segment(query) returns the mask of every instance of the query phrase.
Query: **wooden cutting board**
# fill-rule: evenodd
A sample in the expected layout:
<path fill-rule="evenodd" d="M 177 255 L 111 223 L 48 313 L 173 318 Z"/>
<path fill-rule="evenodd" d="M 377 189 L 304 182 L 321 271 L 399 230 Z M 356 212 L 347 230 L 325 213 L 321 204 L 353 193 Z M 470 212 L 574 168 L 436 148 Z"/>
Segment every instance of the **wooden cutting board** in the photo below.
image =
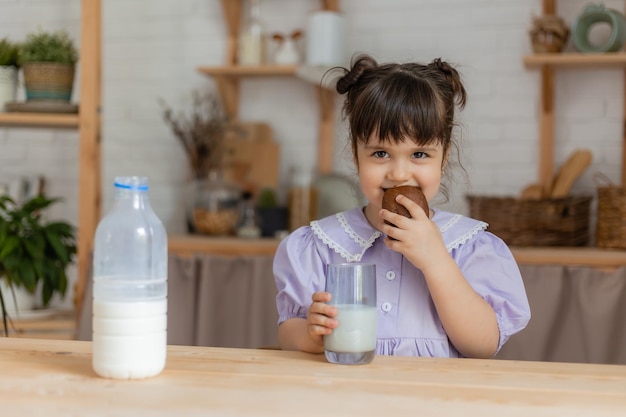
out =
<path fill-rule="evenodd" d="M 279 182 L 280 148 L 279 144 L 274 141 L 272 129 L 267 123 L 257 122 L 236 122 L 226 136 L 225 178 L 238 184 L 245 190 L 255 194 L 262 188 L 268 188 L 278 189 Z"/>

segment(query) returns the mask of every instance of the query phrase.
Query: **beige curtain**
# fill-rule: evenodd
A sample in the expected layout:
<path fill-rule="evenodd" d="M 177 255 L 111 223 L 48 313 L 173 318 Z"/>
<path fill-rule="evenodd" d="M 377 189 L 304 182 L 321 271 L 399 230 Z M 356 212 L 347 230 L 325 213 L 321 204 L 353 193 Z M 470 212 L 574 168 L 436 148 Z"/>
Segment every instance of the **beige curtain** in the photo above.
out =
<path fill-rule="evenodd" d="M 500 359 L 626 364 L 626 266 L 610 272 L 587 267 L 547 266 L 520 265 L 533 316 L 527 328 L 511 338 L 498 355 Z M 169 286 L 168 343 L 174 344 L 252 348 L 277 346 L 277 314 L 275 304 L 276 290 L 273 277 L 271 256 L 224 257 L 209 255 L 198 255 L 190 259 L 169 255 Z M 86 289 L 89 295 L 80 321 L 79 338 L 87 340 L 91 339 L 91 286 Z"/>
<path fill-rule="evenodd" d="M 498 355 L 501 359 L 512 359 L 569 362 L 626 364 L 626 266 L 613 271 L 605 271 L 589 267 L 520 265 L 530 304 L 532 317 L 526 329 L 511 338 Z"/>

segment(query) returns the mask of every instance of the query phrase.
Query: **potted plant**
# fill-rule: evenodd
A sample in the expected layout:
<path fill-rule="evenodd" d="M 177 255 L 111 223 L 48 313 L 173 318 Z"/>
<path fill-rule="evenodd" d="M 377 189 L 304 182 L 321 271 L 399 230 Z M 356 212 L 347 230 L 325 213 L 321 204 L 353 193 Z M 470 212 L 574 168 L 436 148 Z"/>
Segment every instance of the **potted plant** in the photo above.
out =
<path fill-rule="evenodd" d="M 28 33 L 25 41 L 19 46 L 18 62 L 23 68 L 24 81 L 27 101 L 36 100 L 69 102 L 72 94 L 75 70 L 75 65 L 78 60 L 78 50 L 66 31 L 62 30 L 52 32 L 40 31 Z"/>
<path fill-rule="evenodd" d="M 75 227 L 65 222 L 46 220 L 42 213 L 46 208 L 58 200 L 39 195 L 19 204 L 8 196 L 0 196 L 0 280 L 4 281 L 4 287 L 10 289 L 9 293 L 0 289 L 0 306 L 5 335 L 8 335 L 7 319 L 8 315 L 6 306 L 8 297 L 15 299 L 14 290 L 23 289 L 33 295 L 39 286 L 41 290 L 41 302 L 44 307 L 48 305 L 53 295 L 58 294 L 63 298 L 67 289 L 66 268 L 72 263 L 76 253 Z"/>
<path fill-rule="evenodd" d="M 18 65 L 17 61 L 18 57 L 18 44 L 9 41 L 8 38 L 0 39 L 0 111 L 4 111 L 4 104 L 16 100 L 17 84 L 17 77 Z"/>
<path fill-rule="evenodd" d="M 266 237 L 275 237 L 276 232 L 285 231 L 288 229 L 288 208 L 284 206 L 279 205 L 277 195 L 275 190 L 271 188 L 262 188 L 256 198 L 256 209 L 261 231 L 261 236 Z"/>

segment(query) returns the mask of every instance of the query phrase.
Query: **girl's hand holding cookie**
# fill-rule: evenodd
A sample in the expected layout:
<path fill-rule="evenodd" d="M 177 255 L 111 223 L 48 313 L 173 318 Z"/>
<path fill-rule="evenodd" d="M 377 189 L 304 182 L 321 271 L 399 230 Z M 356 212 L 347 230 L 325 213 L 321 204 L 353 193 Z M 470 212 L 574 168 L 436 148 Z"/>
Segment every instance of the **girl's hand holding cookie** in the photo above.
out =
<path fill-rule="evenodd" d="M 385 242 L 389 248 L 404 255 L 416 268 L 423 269 L 427 262 L 434 262 L 438 253 L 447 254 L 440 231 L 436 224 L 430 220 L 424 209 L 414 201 L 403 195 L 397 195 L 394 200 L 404 207 L 409 216 L 399 215 L 384 208 L 380 211 L 381 223 L 378 228 L 389 237 Z"/>

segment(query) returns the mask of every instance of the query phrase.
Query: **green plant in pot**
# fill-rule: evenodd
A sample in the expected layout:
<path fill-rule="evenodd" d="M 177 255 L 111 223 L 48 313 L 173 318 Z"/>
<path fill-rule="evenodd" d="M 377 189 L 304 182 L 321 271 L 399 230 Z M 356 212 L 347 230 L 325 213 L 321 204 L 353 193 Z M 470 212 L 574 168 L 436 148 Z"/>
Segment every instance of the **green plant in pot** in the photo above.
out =
<path fill-rule="evenodd" d="M 50 32 L 40 30 L 28 34 L 25 41 L 19 46 L 18 62 L 23 68 L 24 81 L 27 101 L 34 100 L 69 102 L 72 94 L 75 70 L 75 65 L 78 60 L 78 51 L 73 41 L 65 30 Z"/>
<path fill-rule="evenodd" d="M 11 42 L 8 38 L 0 39 L 0 111 L 3 111 L 5 103 L 16 100 L 17 86 L 18 60 L 18 44 Z"/>
<path fill-rule="evenodd" d="M 42 214 L 45 209 L 59 200 L 40 196 L 34 197 L 19 205 L 7 195 L 0 197 L 0 281 L 4 281 L 5 292 L 0 287 L 0 306 L 5 335 L 9 335 L 7 323 L 9 314 L 7 310 L 8 296 L 15 300 L 15 289 L 24 289 L 32 295 L 40 288 L 42 306 L 46 307 L 54 295 L 65 296 L 68 284 L 66 269 L 73 261 L 76 254 L 76 246 L 75 227 L 63 221 L 48 221 Z"/>
<path fill-rule="evenodd" d="M 261 234 L 264 237 L 275 237 L 276 232 L 280 231 L 284 231 L 288 229 L 288 208 L 279 204 L 277 194 L 275 190 L 271 188 L 262 188 L 256 197 L 256 206 L 257 216 L 260 224 Z"/>

